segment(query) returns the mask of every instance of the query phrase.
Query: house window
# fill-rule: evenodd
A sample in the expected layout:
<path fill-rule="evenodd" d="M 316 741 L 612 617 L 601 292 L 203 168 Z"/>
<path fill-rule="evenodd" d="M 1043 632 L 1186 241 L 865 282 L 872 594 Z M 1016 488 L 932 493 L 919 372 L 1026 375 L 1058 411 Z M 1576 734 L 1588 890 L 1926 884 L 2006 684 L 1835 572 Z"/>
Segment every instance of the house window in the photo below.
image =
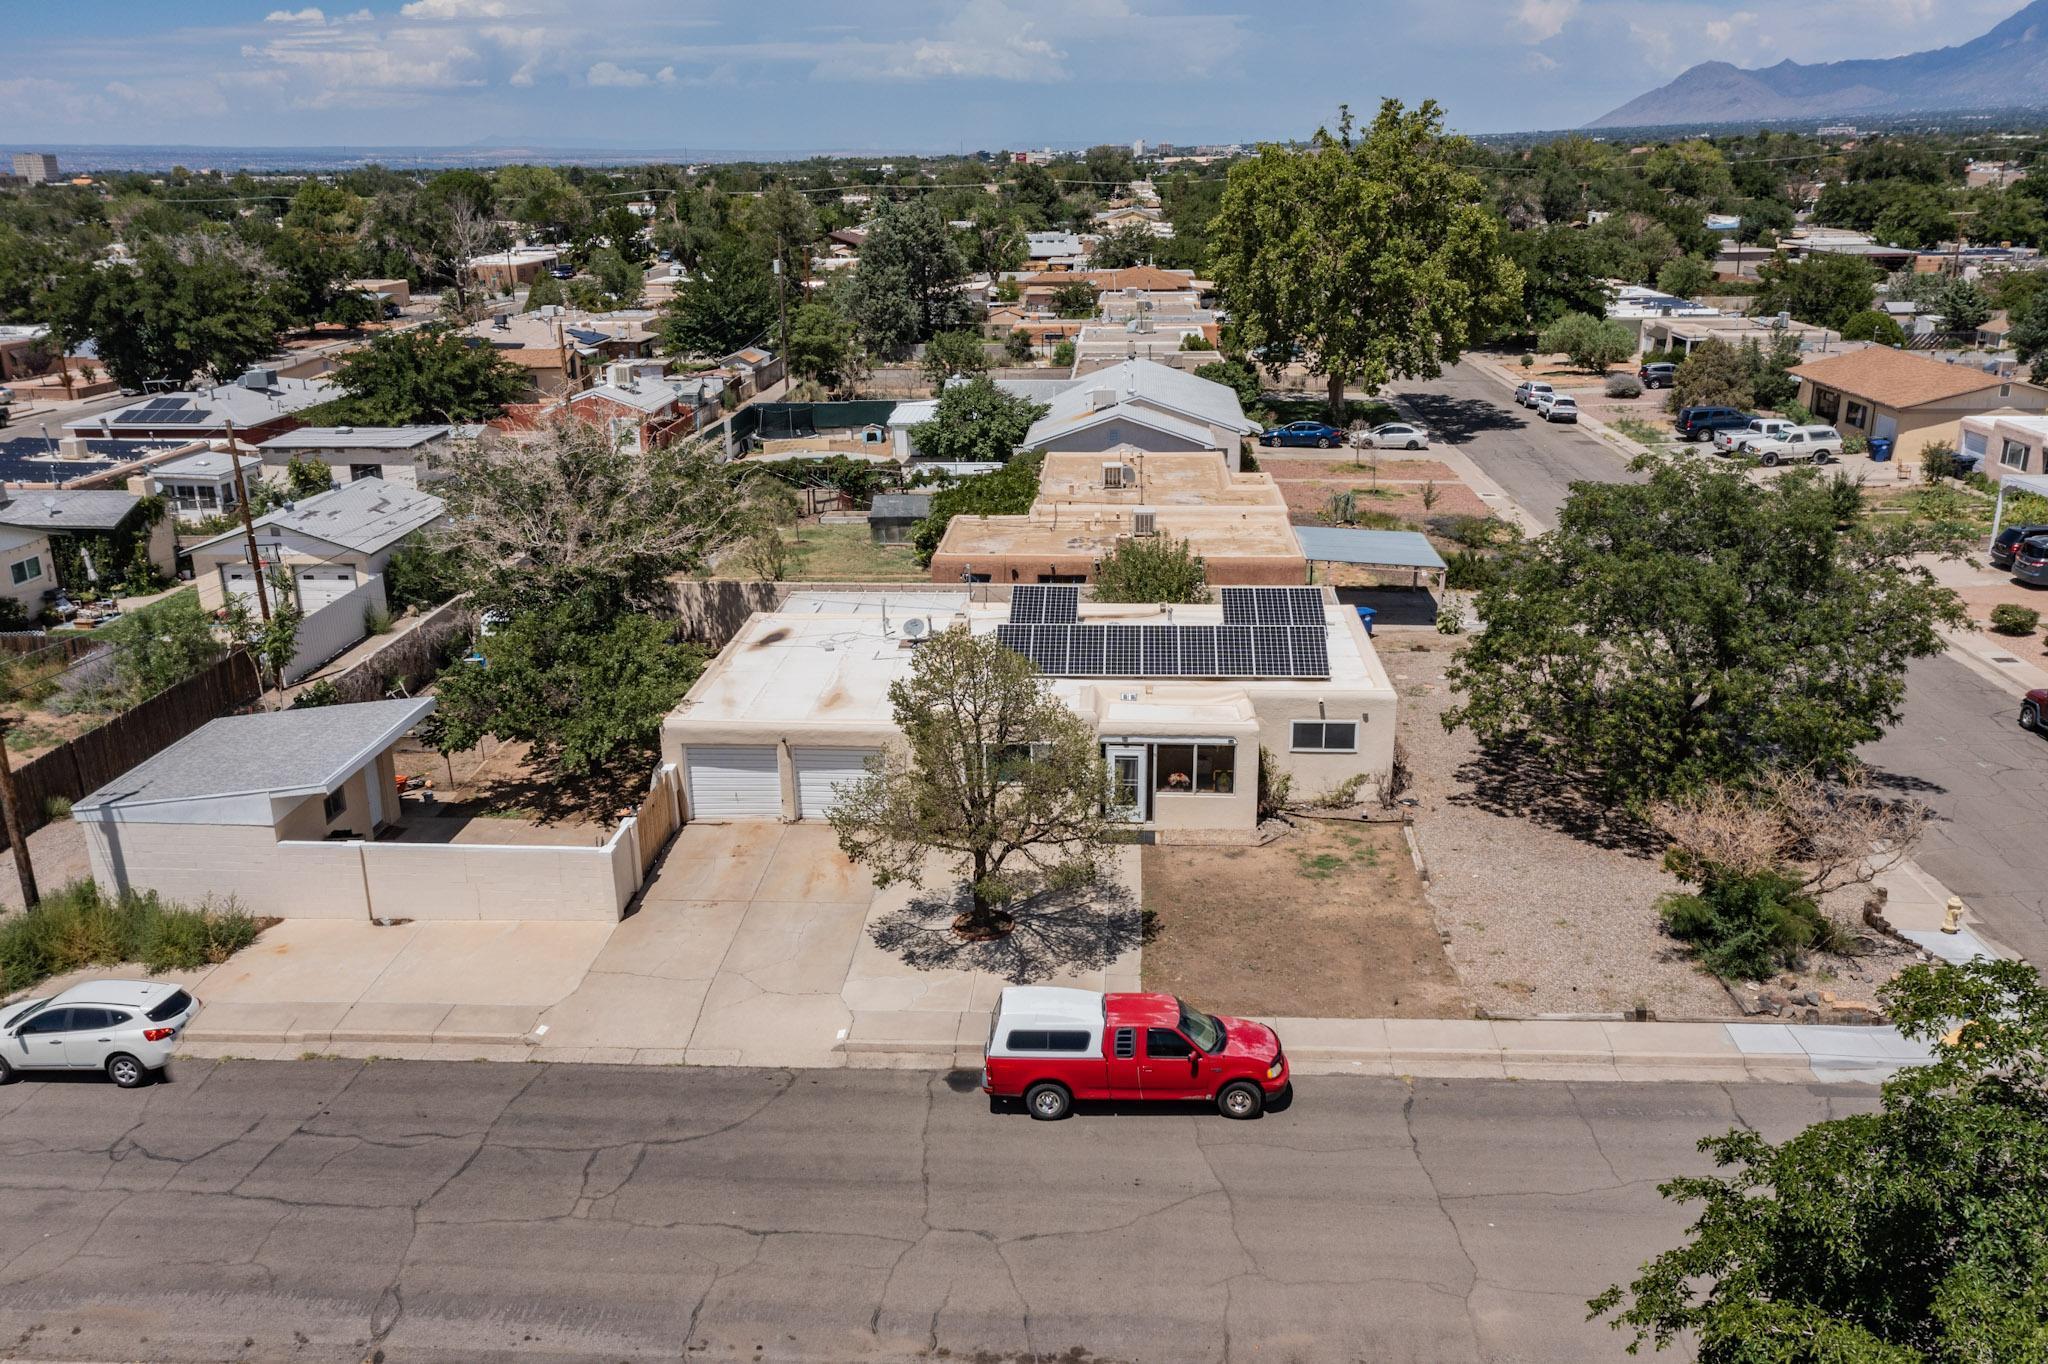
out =
<path fill-rule="evenodd" d="M 1154 746 L 1153 771 L 1155 791 L 1173 794 L 1188 793 L 1228 793 L 1234 789 L 1235 749 L 1231 745 L 1165 743 Z"/>
<path fill-rule="evenodd" d="M 12 581 L 16 586 L 39 579 L 43 573 L 43 567 L 39 556 L 30 556 L 11 565 L 10 569 Z"/>
<path fill-rule="evenodd" d="M 323 804 L 323 812 L 325 820 L 331 823 L 347 811 L 346 790 L 338 789 L 325 797 Z"/>
<path fill-rule="evenodd" d="M 2003 440 L 2001 455 L 2001 464 L 2006 467 L 2026 471 L 2031 448 L 2018 441 L 2008 438 Z"/>
<path fill-rule="evenodd" d="M 1353 722 L 1323 722 L 1297 721 L 1292 724 L 1291 750 L 1299 752 L 1357 752 L 1357 725 Z"/>
<path fill-rule="evenodd" d="M 1837 392 L 1817 387 L 1813 392 L 1813 398 L 1810 406 L 1817 419 L 1833 425 L 1839 416 L 1841 399 Z"/>
<path fill-rule="evenodd" d="M 367 478 L 384 478 L 384 473 L 381 463 L 375 463 L 357 464 L 353 463 L 349 465 L 350 481 Z"/>
<path fill-rule="evenodd" d="M 1868 410 L 1865 404 L 1851 400 L 1847 406 L 1845 421 L 1846 425 L 1859 429 L 1865 428 L 1868 423 Z"/>

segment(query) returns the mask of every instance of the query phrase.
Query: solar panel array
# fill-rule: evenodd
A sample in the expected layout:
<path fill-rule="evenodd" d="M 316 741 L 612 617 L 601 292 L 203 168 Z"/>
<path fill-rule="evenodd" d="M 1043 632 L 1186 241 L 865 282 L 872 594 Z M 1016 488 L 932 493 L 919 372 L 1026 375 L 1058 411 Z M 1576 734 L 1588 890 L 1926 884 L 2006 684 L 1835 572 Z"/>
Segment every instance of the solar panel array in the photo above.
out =
<path fill-rule="evenodd" d="M 1048 624 L 1071 623 L 1078 621 L 1079 587 L 1071 584 L 1020 584 L 1011 589 L 1010 622 L 1014 624 Z"/>
<path fill-rule="evenodd" d="M 124 425 L 192 425 L 205 421 L 212 416 L 209 410 L 191 408 L 188 397 L 156 397 L 140 406 L 123 411 L 109 420 Z"/>
<path fill-rule="evenodd" d="M 1046 675 L 1064 677 L 1256 677 L 1327 678 L 1330 674 L 1326 631 L 1324 625 L 1145 625 L 1083 622 L 1023 623 L 1014 621 L 996 626 L 997 641 L 1030 659 Z"/>
<path fill-rule="evenodd" d="M 1219 589 L 1225 624 L 1280 626 L 1322 626 L 1325 622 L 1324 598 L 1320 589 L 1312 587 L 1224 587 Z"/>

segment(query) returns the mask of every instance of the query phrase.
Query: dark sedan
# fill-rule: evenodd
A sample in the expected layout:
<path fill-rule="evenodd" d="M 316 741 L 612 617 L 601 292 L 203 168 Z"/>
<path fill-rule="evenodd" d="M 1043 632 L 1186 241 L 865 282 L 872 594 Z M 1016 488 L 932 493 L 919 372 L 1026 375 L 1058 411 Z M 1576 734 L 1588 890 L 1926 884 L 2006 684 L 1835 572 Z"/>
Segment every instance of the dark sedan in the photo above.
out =
<path fill-rule="evenodd" d="M 1331 449 L 1346 443 L 1346 432 L 1327 424 L 1315 421 L 1296 421 L 1261 433 L 1257 439 L 1262 446 L 1293 446 Z"/>
<path fill-rule="evenodd" d="M 2024 524 L 2004 526 L 1991 543 L 1988 557 L 1993 568 L 2010 569 L 2013 565 L 2016 548 L 2022 541 L 2039 536 L 2048 535 L 2048 525 Z"/>

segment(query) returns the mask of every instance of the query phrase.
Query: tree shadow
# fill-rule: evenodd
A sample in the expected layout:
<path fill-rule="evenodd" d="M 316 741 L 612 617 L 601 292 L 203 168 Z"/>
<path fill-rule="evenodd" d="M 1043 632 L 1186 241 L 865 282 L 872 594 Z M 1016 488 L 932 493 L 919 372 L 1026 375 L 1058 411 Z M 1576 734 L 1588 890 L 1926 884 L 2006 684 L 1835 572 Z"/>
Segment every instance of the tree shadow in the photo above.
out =
<path fill-rule="evenodd" d="M 1903 794 L 1942 795 L 1947 793 L 1948 788 L 1938 783 L 1912 774 L 1896 772 L 1884 768 L 1866 765 L 1863 770 L 1866 784 L 1875 789 Z"/>
<path fill-rule="evenodd" d="M 906 905 L 881 917 L 869 929 L 875 945 L 919 970 L 962 969 L 989 972 L 1017 985 L 1039 982 L 1069 968 L 1102 969 L 1139 945 L 1142 932 L 1141 913 L 1129 890 L 1118 884 L 1098 884 L 1071 890 L 1042 891 L 1015 901 L 1009 909 L 1015 926 L 1005 938 L 967 942 L 952 930 L 952 921 L 972 905 L 964 882 L 940 892 L 918 895 Z"/>
<path fill-rule="evenodd" d="M 1501 745 L 1482 749 L 1453 773 L 1461 788 L 1447 797 L 1449 803 L 1506 818 L 1525 820 L 1596 847 L 1644 858 L 1662 857 L 1666 842 L 1653 828 L 1608 800 L 1588 778 L 1561 769 L 1552 758 L 1523 745 Z"/>
<path fill-rule="evenodd" d="M 1520 410 L 1506 408 L 1478 399 L 1460 398 L 1439 394 L 1418 392 L 1398 395 L 1401 402 L 1420 419 L 1434 440 L 1447 444 L 1463 444 L 1480 432 L 1522 430 L 1531 423 L 1520 415 Z"/>

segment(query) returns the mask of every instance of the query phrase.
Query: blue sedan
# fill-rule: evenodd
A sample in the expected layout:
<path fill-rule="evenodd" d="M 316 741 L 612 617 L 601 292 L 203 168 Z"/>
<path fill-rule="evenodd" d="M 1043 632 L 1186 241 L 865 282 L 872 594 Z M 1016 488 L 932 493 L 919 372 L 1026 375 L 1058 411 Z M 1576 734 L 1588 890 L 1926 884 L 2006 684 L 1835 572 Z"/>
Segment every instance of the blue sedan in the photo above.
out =
<path fill-rule="evenodd" d="M 1325 423 L 1304 420 L 1262 432 L 1257 439 L 1262 446 L 1297 446 L 1327 449 L 1342 445 L 1346 442 L 1346 432 Z"/>

